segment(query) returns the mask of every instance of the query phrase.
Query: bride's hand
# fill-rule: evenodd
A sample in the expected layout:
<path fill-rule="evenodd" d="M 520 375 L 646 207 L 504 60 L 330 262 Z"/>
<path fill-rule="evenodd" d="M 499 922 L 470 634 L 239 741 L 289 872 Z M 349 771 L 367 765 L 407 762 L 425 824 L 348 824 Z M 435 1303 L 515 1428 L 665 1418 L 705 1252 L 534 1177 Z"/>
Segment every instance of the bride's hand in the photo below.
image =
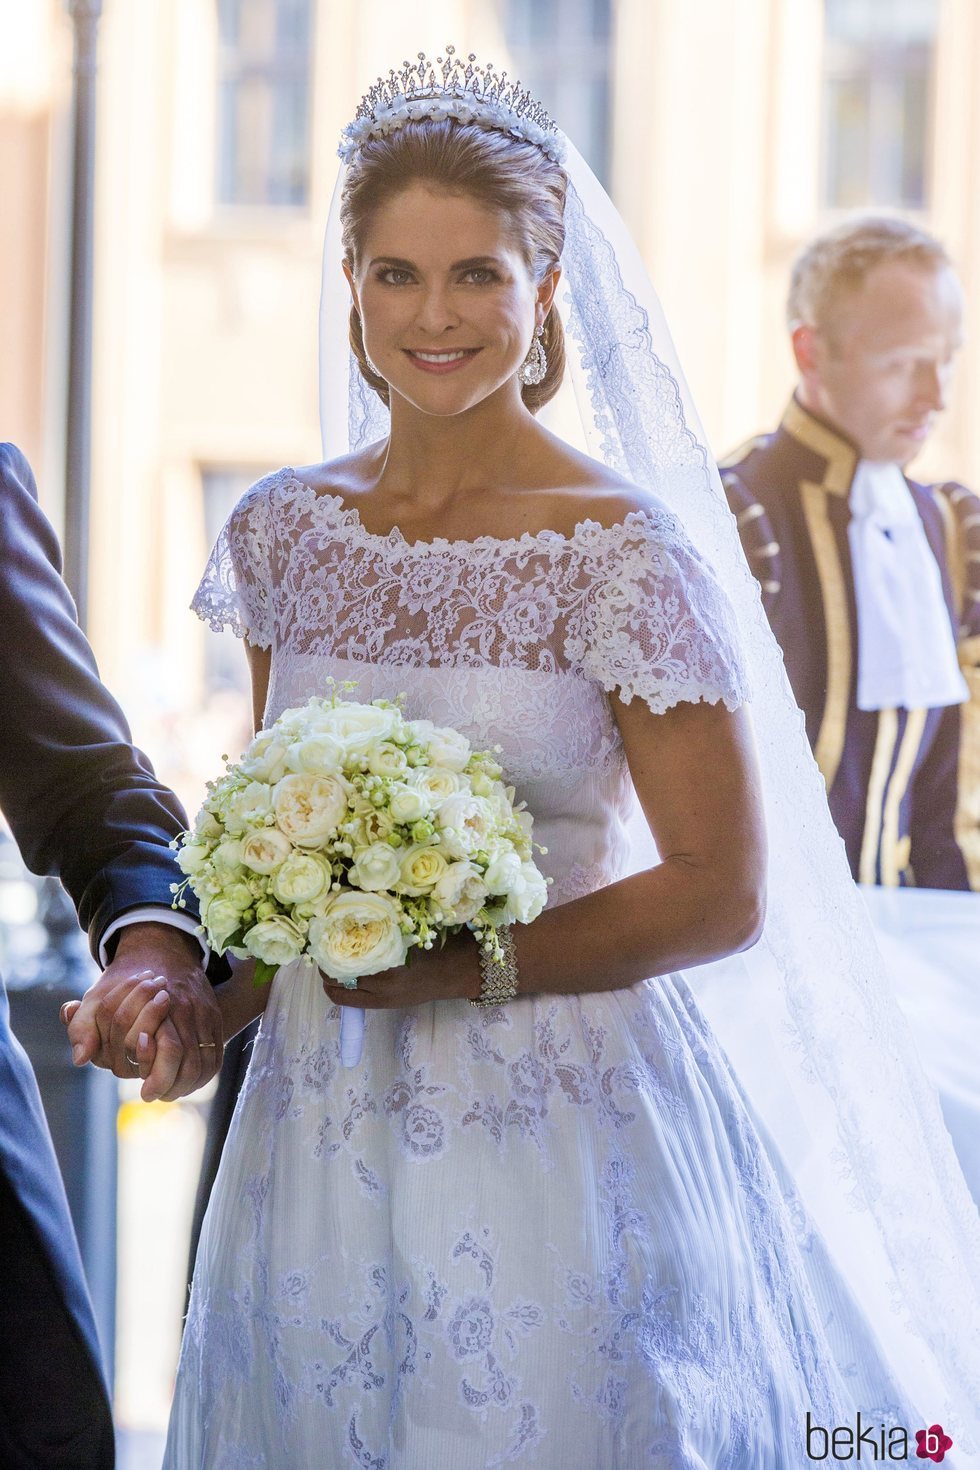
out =
<path fill-rule="evenodd" d="M 430 951 L 412 949 L 410 963 L 359 979 L 356 989 L 349 989 L 321 974 L 324 992 L 337 1005 L 366 1009 L 405 1008 L 436 1000 L 479 997 L 481 983 L 477 944 L 470 932 L 464 931 L 448 940 L 442 949 L 437 945 Z"/>

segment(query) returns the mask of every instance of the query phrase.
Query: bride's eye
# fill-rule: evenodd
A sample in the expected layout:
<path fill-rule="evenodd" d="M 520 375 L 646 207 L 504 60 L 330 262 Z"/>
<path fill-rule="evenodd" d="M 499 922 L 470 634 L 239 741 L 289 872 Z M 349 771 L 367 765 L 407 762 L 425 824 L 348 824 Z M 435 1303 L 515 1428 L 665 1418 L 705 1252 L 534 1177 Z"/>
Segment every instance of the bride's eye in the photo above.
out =
<path fill-rule="evenodd" d="M 403 268 L 391 267 L 381 267 L 377 273 L 377 279 L 386 284 L 397 286 L 404 285 L 411 281 L 413 274 Z"/>
<path fill-rule="evenodd" d="M 475 267 L 463 272 L 461 279 L 470 283 L 479 285 L 491 283 L 500 279 L 498 273 L 490 267 Z"/>

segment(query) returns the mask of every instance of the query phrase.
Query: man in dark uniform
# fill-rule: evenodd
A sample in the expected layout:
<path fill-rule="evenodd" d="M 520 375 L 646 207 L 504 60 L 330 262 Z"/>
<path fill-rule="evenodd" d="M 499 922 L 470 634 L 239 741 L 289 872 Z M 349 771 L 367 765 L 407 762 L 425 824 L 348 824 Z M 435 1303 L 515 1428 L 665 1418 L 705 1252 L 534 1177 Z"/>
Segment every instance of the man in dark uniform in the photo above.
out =
<path fill-rule="evenodd" d="M 960 286 L 940 243 L 901 220 L 870 218 L 849 223 L 808 245 L 794 268 L 787 313 L 801 379 L 778 430 L 746 444 L 722 463 L 722 479 L 798 702 L 855 878 L 863 883 L 980 890 L 980 499 L 958 484 L 919 485 L 903 474 L 943 408 L 954 355 L 961 342 Z"/>
<path fill-rule="evenodd" d="M 144 1014 L 157 1032 L 157 1061 L 145 1069 L 144 1096 L 180 1096 L 209 1079 L 221 1057 L 221 1019 L 191 930 L 195 921 L 172 914 L 170 884 L 179 877 L 168 843 L 186 824 L 180 805 L 132 744 L 123 714 L 98 679 L 94 658 L 75 620 L 71 598 L 60 576 L 60 554 L 52 529 L 39 509 L 33 477 L 24 457 L 12 445 L 0 445 L 0 658 L 5 709 L 0 744 L 0 804 L 27 863 L 36 872 L 60 876 L 106 972 L 89 993 L 75 1041 L 78 1062 L 91 1057 L 122 1075 L 133 1076 L 131 1027 Z M 63 1188 L 30 1062 L 9 1029 L 7 995 L 0 983 L 0 1464 L 6 1470 L 107 1470 L 114 1462 L 113 1432 L 94 1321 Z"/>

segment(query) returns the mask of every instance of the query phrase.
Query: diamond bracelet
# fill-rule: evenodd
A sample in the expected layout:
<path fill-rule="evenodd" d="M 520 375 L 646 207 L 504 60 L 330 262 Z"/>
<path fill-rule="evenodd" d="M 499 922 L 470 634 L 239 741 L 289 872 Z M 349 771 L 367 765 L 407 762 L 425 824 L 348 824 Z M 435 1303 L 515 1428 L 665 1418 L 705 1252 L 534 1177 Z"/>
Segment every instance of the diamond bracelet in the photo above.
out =
<path fill-rule="evenodd" d="M 483 1007 L 498 1005 L 516 997 L 518 993 L 518 973 L 515 947 L 510 926 L 502 926 L 497 932 L 500 949 L 500 958 L 480 947 L 479 962 L 481 977 L 481 988 L 479 998 L 469 998 L 472 1005 Z"/>

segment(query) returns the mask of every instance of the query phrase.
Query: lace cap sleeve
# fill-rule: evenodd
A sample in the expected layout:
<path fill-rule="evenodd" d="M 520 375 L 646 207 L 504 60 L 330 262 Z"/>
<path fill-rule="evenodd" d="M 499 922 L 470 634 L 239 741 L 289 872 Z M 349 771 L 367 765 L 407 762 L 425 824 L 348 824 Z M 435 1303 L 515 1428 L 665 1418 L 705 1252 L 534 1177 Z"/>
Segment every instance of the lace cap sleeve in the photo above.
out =
<path fill-rule="evenodd" d="M 627 705 L 637 695 L 656 713 L 662 713 L 680 702 L 722 702 L 733 710 L 749 697 L 748 678 L 739 646 L 734 610 L 713 571 L 699 555 L 672 514 L 664 510 L 630 512 L 619 526 L 604 528 L 593 523 L 584 530 L 586 563 L 583 569 L 589 584 L 574 628 L 570 628 L 565 650 L 569 662 L 608 692 L 616 690 Z"/>
<path fill-rule="evenodd" d="M 223 527 L 213 548 L 203 576 L 191 604 L 192 610 L 216 632 L 229 627 L 234 634 L 261 648 L 270 647 L 273 636 L 272 582 L 273 536 L 270 505 L 273 476 L 259 481 L 242 496 Z"/>

